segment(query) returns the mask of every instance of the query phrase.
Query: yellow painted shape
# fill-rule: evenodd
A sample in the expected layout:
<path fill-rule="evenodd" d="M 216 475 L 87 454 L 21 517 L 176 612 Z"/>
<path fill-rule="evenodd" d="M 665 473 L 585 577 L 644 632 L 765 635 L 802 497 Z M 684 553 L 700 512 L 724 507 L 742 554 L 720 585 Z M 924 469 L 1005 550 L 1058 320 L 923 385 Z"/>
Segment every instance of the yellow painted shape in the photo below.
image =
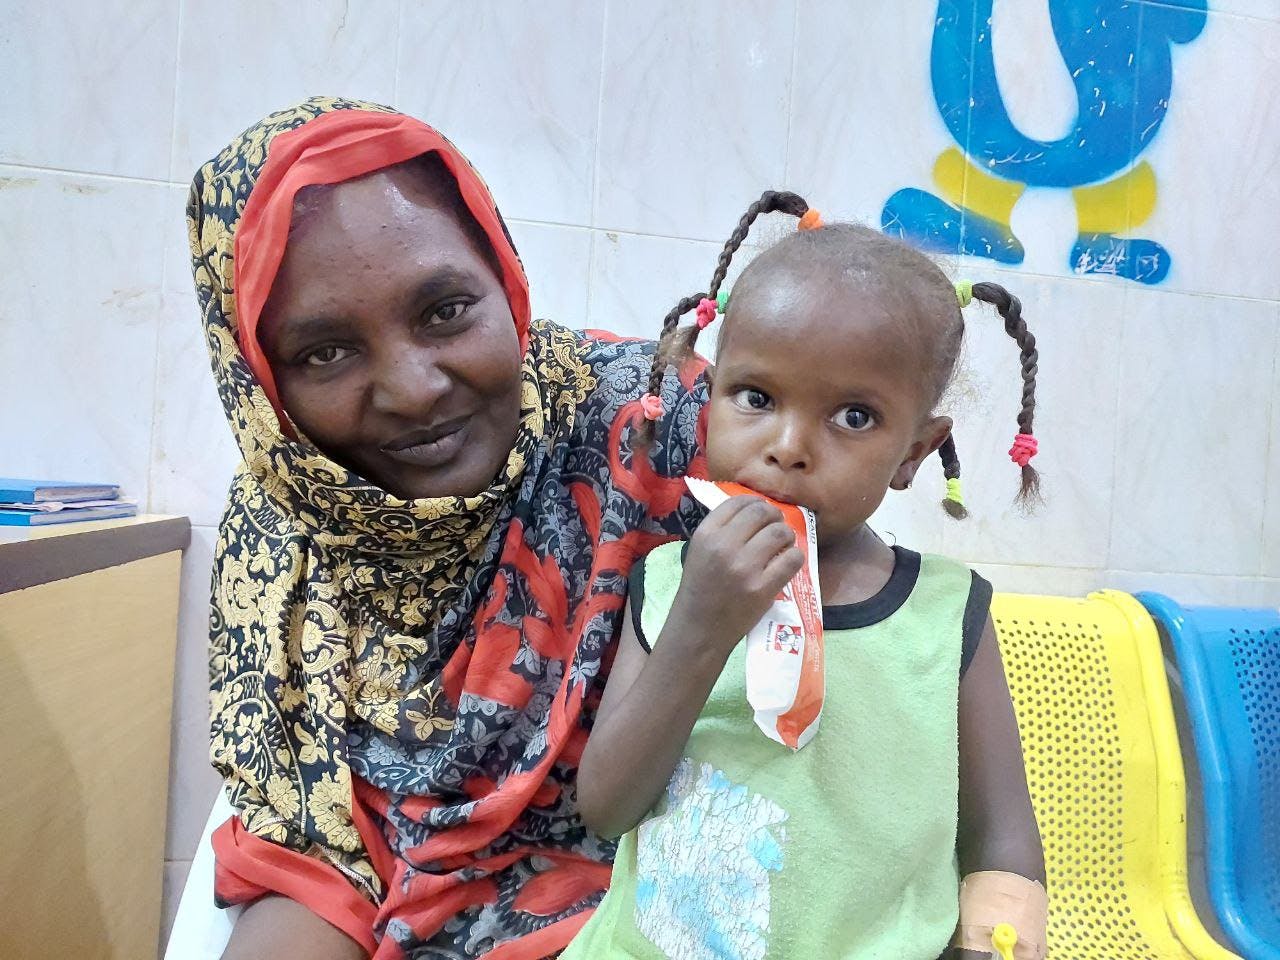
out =
<path fill-rule="evenodd" d="M 1151 165 L 1144 161 L 1114 180 L 1071 190 L 1076 204 L 1080 233 L 1118 233 L 1138 226 L 1148 220 L 1154 211 L 1157 197 L 1156 179 Z"/>
<path fill-rule="evenodd" d="M 933 175 L 935 183 L 944 197 L 955 206 L 963 207 L 986 218 L 1007 226 L 1014 206 L 1026 188 L 1024 184 L 994 177 L 972 164 L 958 148 L 950 148 L 941 154 L 935 164 Z"/>
<path fill-rule="evenodd" d="M 998 594 L 992 604 L 1002 658 L 1018 722 L 1029 789 L 1043 841 L 1049 892 L 1048 956 L 1076 960 L 1230 960 L 1236 956 L 1213 941 L 1197 917 L 1188 893 L 1186 843 L 1186 784 L 1160 642 L 1152 619 L 1131 595 L 1106 590 L 1083 599 Z"/>

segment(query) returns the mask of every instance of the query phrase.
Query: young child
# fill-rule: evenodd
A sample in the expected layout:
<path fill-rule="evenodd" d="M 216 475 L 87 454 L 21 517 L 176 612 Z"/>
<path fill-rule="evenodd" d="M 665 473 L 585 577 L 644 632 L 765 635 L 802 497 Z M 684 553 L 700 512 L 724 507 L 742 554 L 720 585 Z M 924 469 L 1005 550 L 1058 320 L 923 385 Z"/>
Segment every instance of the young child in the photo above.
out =
<path fill-rule="evenodd" d="M 963 337 L 962 306 L 971 296 L 995 305 L 1022 352 L 1023 403 L 1013 457 L 1023 468 L 1022 497 L 1035 490 L 1033 420 L 1037 353 L 1017 300 L 996 284 L 953 285 L 930 259 L 895 240 L 852 223 L 825 225 L 798 195 L 769 192 L 751 206 L 725 247 L 708 293 L 684 299 L 667 317 L 645 404 L 648 419 L 660 418 L 663 375 L 711 321 L 730 260 L 760 212 L 782 211 L 800 218 L 800 228 L 750 263 L 728 298 L 711 382 L 706 444 L 709 479 L 736 481 L 777 501 L 803 505 L 815 511 L 825 636 L 826 696 L 817 737 L 795 753 L 757 730 L 745 693 L 743 636 L 756 624 L 804 559 L 779 509 L 759 497 L 736 496 L 710 513 L 690 541 L 659 547 L 634 569 L 623 635 L 579 773 L 579 805 L 585 823 L 603 836 L 622 836 L 608 895 L 563 957 L 746 960 L 833 958 L 901 960 L 991 956 L 993 927 L 1008 921 L 1019 935 L 1017 958 L 1044 954 L 1046 904 L 1041 842 L 1027 791 L 1016 724 L 989 609 L 991 586 L 959 564 L 884 544 L 866 524 L 889 489 L 907 489 L 923 460 L 940 450 L 948 478 L 948 511 L 962 516 L 952 422 L 933 412 L 952 375 Z M 680 316 L 697 305 L 698 325 L 677 328 Z"/>

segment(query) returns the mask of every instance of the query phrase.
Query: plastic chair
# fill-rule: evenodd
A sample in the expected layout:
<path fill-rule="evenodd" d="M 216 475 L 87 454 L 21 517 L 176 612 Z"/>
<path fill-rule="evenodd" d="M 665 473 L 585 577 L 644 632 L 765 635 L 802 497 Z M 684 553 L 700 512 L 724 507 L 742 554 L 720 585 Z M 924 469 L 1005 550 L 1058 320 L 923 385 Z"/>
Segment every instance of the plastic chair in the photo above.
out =
<path fill-rule="evenodd" d="M 219 960 L 228 942 L 236 919 L 243 910 L 239 907 L 223 909 L 216 906 L 214 899 L 215 864 L 210 836 L 235 812 L 223 791 L 219 790 L 197 848 L 183 891 L 164 955 L 164 960 Z"/>
<path fill-rule="evenodd" d="M 1187 889 L 1184 774 L 1158 636 L 1150 616 L 1129 594 L 1107 591 L 1082 599 L 999 594 L 992 603 L 1004 664 L 1018 720 L 1030 790 L 1044 844 L 1050 900 L 1049 956 L 1063 960 L 1160 960 L 1179 957 L 1224 960 L 1235 956 L 1212 940 L 1197 917 Z"/>
<path fill-rule="evenodd" d="M 1209 894 L 1221 926 L 1247 960 L 1280 960 L 1280 610 L 1182 606 L 1160 594 L 1148 593 L 1138 597 L 1167 631 L 1179 666 L 1204 786 Z"/>

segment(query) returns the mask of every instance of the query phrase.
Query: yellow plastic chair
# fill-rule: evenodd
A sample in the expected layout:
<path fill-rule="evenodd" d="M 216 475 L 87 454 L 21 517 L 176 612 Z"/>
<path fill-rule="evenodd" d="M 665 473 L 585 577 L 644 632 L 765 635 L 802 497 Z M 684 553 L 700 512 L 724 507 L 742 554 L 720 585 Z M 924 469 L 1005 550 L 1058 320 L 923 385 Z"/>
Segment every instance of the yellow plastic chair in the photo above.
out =
<path fill-rule="evenodd" d="M 992 603 L 1002 654 L 1019 725 L 1030 790 L 1044 844 L 1050 907 L 1047 953 L 1056 960 L 1164 960 L 1168 958 L 1230 960 L 1236 956 L 1211 939 L 1194 910 L 1187 888 L 1185 778 L 1158 636 L 1150 616 L 1131 595 L 1106 590 L 1084 599 L 998 594 Z"/>

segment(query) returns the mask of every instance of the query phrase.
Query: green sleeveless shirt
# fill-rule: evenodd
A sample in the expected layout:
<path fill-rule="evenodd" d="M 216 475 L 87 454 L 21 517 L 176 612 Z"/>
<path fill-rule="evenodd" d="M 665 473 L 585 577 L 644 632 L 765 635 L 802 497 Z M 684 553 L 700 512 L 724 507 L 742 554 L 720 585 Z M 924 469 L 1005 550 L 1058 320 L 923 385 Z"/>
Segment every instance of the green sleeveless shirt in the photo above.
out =
<path fill-rule="evenodd" d="M 951 561 L 895 548 L 895 571 L 879 594 L 861 603 L 824 608 L 826 700 L 815 739 L 795 754 L 756 729 L 745 692 L 745 647 L 734 650 L 696 723 L 664 797 L 642 823 L 620 841 L 610 890 L 562 960 L 629 958 L 688 960 L 806 960 L 934 960 L 944 951 L 957 923 L 958 880 L 955 856 L 958 793 L 957 710 L 961 660 L 975 647 L 987 618 L 991 592 L 985 581 Z M 672 543 L 652 551 L 633 576 L 632 612 L 642 644 L 657 639 L 680 583 L 682 544 Z"/>

